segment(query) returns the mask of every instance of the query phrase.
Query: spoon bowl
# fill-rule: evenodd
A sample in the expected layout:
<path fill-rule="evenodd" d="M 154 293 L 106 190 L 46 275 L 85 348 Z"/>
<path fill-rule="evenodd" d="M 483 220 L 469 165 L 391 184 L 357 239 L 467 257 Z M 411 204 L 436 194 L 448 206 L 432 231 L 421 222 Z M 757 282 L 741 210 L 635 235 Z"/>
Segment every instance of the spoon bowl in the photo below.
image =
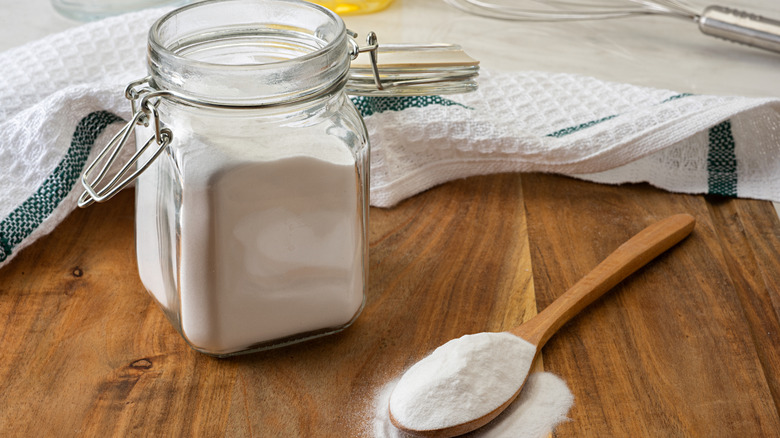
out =
<path fill-rule="evenodd" d="M 533 345 L 536 349 L 533 361 L 538 357 L 542 348 L 558 329 L 586 307 L 631 274 L 688 236 L 695 226 L 695 219 L 689 214 L 677 214 L 649 226 L 624 243 L 567 291 L 541 312 L 528 321 L 508 332 Z M 452 437 L 473 431 L 489 423 L 508 407 L 519 395 L 525 383 L 524 379 L 517 391 L 502 404 L 485 415 L 478 415 L 473 419 L 437 429 L 418 430 L 403 424 L 403 419 L 396 418 L 390 408 L 389 417 L 393 425 L 404 432 L 417 436 L 434 437 Z"/>

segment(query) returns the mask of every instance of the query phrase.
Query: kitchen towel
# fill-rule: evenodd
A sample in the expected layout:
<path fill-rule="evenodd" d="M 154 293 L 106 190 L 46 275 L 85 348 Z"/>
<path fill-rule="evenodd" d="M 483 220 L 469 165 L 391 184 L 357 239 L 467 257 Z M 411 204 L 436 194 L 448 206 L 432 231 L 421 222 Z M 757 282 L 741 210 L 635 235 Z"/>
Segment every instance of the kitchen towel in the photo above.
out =
<path fill-rule="evenodd" d="M 604 183 L 646 182 L 672 192 L 707 193 L 780 201 L 780 99 L 696 95 L 609 82 L 566 73 L 482 71 L 478 91 L 460 95 L 416 97 L 353 97 L 353 101 L 365 118 L 371 141 L 371 204 L 384 208 L 445 181 L 474 175 L 501 172 L 553 172 Z M 126 84 L 145 75 L 146 31 L 163 10 L 148 10 L 91 23 L 0 53 L 0 268 L 34 240 L 52 230 L 74 208 L 81 189 L 78 179 L 86 164 L 132 114 L 123 94 Z"/>

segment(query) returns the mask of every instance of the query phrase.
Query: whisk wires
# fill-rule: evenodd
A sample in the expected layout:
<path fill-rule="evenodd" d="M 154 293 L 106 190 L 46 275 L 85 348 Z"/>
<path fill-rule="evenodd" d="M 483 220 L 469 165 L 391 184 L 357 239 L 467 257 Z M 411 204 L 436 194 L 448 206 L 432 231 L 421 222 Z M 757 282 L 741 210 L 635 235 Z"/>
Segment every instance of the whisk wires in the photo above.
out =
<path fill-rule="evenodd" d="M 573 0 L 527 0 L 521 1 L 513 0 L 443 0 L 449 4 L 467 12 L 492 18 L 520 21 L 565 21 L 606 19 L 640 15 L 665 15 L 690 20 L 696 20 L 699 15 L 696 10 L 681 0 L 620 0 L 609 2 L 602 1 L 596 2 Z"/>

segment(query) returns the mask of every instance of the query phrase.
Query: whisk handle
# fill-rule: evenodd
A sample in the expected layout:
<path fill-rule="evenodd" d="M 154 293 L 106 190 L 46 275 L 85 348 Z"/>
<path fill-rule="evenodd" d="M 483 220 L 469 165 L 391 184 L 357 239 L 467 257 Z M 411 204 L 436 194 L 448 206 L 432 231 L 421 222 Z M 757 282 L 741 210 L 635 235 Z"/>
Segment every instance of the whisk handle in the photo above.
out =
<path fill-rule="evenodd" d="M 706 8 L 698 18 L 699 29 L 705 34 L 775 52 L 780 54 L 780 21 L 725 7 L 712 5 Z"/>

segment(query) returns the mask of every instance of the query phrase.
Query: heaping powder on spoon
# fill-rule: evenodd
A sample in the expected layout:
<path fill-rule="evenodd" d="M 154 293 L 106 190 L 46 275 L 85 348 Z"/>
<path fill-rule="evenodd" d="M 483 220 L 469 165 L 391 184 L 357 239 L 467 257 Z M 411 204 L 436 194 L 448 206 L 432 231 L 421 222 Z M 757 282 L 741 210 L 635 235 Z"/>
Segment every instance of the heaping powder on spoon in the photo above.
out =
<path fill-rule="evenodd" d="M 559 424 L 568 420 L 567 414 L 575 401 L 573 395 L 563 380 L 549 372 L 539 372 L 529 375 L 520 395 L 506 410 L 495 419 L 483 427 L 466 436 L 476 438 L 547 438 Z M 411 438 L 412 436 L 394 427 L 389 419 L 388 405 L 390 396 L 398 381 L 397 378 L 384 385 L 376 395 L 373 407 L 373 420 L 371 424 L 371 437 L 376 438 Z"/>
<path fill-rule="evenodd" d="M 411 367 L 401 378 L 390 396 L 389 409 L 396 421 L 409 430 L 432 430 L 450 427 L 477 419 L 493 411 L 511 398 L 524 382 L 531 367 L 536 350 L 535 346 L 520 338 L 509 333 L 480 333 L 451 340 Z"/>

